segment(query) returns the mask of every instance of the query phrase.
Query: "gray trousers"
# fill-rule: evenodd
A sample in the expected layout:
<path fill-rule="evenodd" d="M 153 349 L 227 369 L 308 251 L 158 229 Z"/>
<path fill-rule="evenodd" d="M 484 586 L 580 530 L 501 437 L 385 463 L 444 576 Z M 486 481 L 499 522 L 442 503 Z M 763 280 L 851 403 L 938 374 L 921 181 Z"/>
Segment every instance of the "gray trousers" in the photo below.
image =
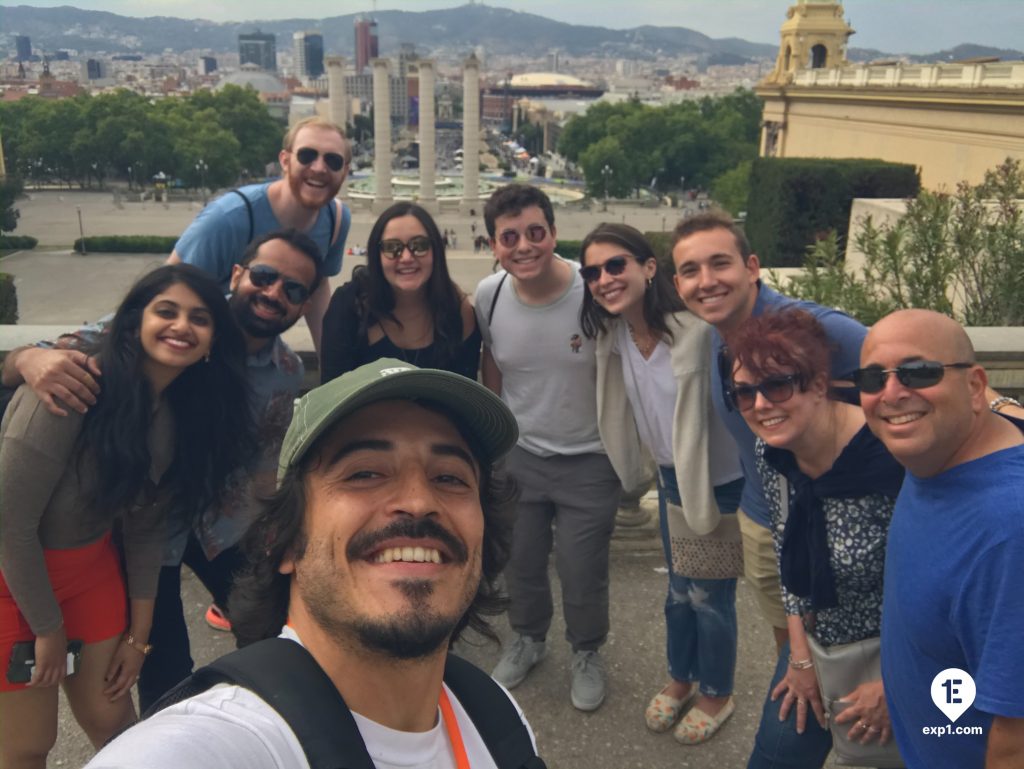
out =
<path fill-rule="evenodd" d="M 545 638 L 553 617 L 553 605 L 548 573 L 549 555 L 554 545 L 556 570 L 561 583 L 566 635 L 574 650 L 595 650 L 606 640 L 609 627 L 609 547 L 622 487 L 607 457 L 596 453 L 567 456 L 539 457 L 516 446 L 506 460 L 506 470 L 518 480 L 521 491 L 513 533 L 512 549 L 505 573 L 510 600 L 509 617 L 512 628 L 520 634 L 539 639 Z"/>

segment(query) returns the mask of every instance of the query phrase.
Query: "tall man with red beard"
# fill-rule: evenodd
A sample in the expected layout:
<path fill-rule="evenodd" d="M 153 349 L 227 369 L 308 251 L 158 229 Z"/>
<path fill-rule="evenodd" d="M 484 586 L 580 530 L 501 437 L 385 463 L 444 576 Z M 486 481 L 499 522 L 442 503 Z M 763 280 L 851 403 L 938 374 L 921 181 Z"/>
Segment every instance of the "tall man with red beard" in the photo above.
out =
<path fill-rule="evenodd" d="M 215 276 L 226 288 L 248 242 L 271 231 L 291 227 L 312 238 L 324 255 L 326 276 L 340 273 L 343 252 L 351 221 L 350 210 L 335 198 L 346 177 L 351 159 L 351 147 L 341 127 L 320 117 L 310 117 L 296 123 L 285 135 L 279 158 L 283 176 L 276 181 L 246 186 L 225 194 L 206 207 L 179 238 L 167 262 L 184 262 L 200 267 Z M 330 288 L 324 280 L 311 298 L 305 315 L 315 347 L 319 353 L 323 318 L 330 299 Z"/>

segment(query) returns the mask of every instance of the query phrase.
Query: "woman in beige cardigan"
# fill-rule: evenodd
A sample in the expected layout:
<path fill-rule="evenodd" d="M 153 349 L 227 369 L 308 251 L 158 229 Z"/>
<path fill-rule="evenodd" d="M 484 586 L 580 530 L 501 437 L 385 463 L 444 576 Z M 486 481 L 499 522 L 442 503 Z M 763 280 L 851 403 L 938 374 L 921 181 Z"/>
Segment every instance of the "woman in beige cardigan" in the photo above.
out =
<path fill-rule="evenodd" d="M 648 480 L 652 459 L 657 463 L 660 523 L 670 580 L 665 609 L 670 682 L 651 700 L 645 715 L 648 728 L 659 733 L 675 727 L 674 736 L 682 744 L 697 744 L 710 738 L 734 711 L 733 688 L 737 635 L 735 608 L 736 578 L 743 569 L 740 537 L 735 515 L 743 480 L 734 443 L 714 414 L 710 394 L 711 327 L 685 311 L 665 273 L 660 272 L 652 248 L 640 232 L 625 224 L 602 224 L 587 236 L 581 247 L 581 272 L 587 286 L 580 318 L 586 335 L 597 340 L 598 400 L 599 429 L 609 457 L 626 490 L 636 489 Z"/>

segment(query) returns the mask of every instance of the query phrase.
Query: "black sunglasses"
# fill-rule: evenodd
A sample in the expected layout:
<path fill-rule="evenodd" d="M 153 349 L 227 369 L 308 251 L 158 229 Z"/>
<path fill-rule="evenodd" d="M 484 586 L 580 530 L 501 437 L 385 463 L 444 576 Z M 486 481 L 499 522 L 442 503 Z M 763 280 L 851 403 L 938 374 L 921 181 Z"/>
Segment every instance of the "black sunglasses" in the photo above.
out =
<path fill-rule="evenodd" d="M 295 156 L 299 163 L 305 166 L 312 164 L 321 154 L 318 150 L 308 147 L 303 147 L 294 152 Z M 343 168 L 345 164 L 345 158 L 340 154 L 331 152 L 327 152 L 322 154 L 324 162 L 331 171 L 336 172 L 340 172 Z"/>
<path fill-rule="evenodd" d="M 964 362 L 946 364 L 936 361 L 915 361 L 902 364 L 892 369 L 884 369 L 877 364 L 856 370 L 853 374 L 853 380 L 862 393 L 874 394 L 884 390 L 889 374 L 895 374 L 899 382 L 910 389 L 921 389 L 936 385 L 943 379 L 946 368 L 969 369 L 975 364 Z"/>
<path fill-rule="evenodd" d="M 627 257 L 623 256 L 616 256 L 607 260 L 601 265 L 593 265 L 580 267 L 579 272 L 586 283 L 593 283 L 599 280 L 601 275 L 602 271 L 606 272 L 610 275 L 615 276 L 621 275 L 625 271 L 627 264 Z"/>
<path fill-rule="evenodd" d="M 399 239 L 391 239 L 380 241 L 379 248 L 382 255 L 392 260 L 396 260 L 400 259 L 406 247 L 413 256 L 419 258 L 424 256 L 431 251 L 432 245 L 428 237 L 424 236 L 413 236 L 407 243 Z"/>
<path fill-rule="evenodd" d="M 310 290 L 304 285 L 298 281 L 284 277 L 279 271 L 265 264 L 257 264 L 243 267 L 243 269 L 248 270 L 251 283 L 258 288 L 265 288 L 273 285 L 279 280 L 283 280 L 283 290 L 288 301 L 294 305 L 300 305 L 310 297 Z"/>
<path fill-rule="evenodd" d="M 793 397 L 796 388 L 802 381 L 801 374 L 790 374 L 790 375 L 770 377 L 756 384 L 741 384 L 733 383 L 729 393 L 735 407 L 741 411 L 750 410 L 755 405 L 757 393 L 761 393 L 767 400 L 774 404 L 782 403 Z"/>
<path fill-rule="evenodd" d="M 520 240 L 521 236 L 525 236 L 526 240 L 532 244 L 542 243 L 548 234 L 548 230 L 544 225 L 538 224 L 531 224 L 527 226 L 522 234 L 519 231 L 511 229 L 502 231 L 497 238 L 498 242 L 503 246 L 507 248 L 513 248 L 517 246 Z"/>

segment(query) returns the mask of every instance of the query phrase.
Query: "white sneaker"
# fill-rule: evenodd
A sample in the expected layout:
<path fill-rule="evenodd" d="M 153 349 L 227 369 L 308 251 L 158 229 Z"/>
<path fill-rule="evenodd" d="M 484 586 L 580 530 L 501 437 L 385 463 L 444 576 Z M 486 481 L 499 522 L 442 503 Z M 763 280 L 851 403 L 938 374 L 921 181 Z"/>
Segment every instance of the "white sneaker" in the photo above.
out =
<path fill-rule="evenodd" d="M 527 636 L 519 635 L 513 643 L 506 647 L 502 656 L 492 673 L 492 677 L 508 689 L 512 689 L 524 680 L 530 670 L 546 656 L 546 645 L 544 641 L 537 641 Z"/>

